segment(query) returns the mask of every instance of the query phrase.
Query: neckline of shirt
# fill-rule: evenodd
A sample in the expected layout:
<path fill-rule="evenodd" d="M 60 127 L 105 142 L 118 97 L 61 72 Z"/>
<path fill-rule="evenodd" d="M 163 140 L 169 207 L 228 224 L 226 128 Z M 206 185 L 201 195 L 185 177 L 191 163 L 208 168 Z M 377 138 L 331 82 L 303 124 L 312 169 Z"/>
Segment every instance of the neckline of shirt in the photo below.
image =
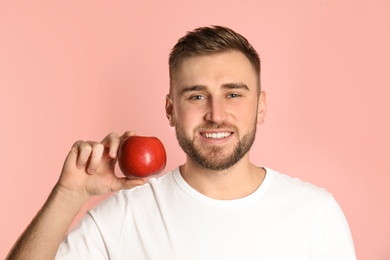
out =
<path fill-rule="evenodd" d="M 179 166 L 173 170 L 173 177 L 178 186 L 186 193 L 194 199 L 202 203 L 208 204 L 213 206 L 224 207 L 237 207 L 244 206 L 250 204 L 264 196 L 271 184 L 273 179 L 274 171 L 268 168 L 263 167 L 266 172 L 265 177 L 263 181 L 259 187 L 252 193 L 247 196 L 241 198 L 229 200 L 221 200 L 210 198 L 199 192 L 190 186 L 183 178 L 180 173 Z"/>

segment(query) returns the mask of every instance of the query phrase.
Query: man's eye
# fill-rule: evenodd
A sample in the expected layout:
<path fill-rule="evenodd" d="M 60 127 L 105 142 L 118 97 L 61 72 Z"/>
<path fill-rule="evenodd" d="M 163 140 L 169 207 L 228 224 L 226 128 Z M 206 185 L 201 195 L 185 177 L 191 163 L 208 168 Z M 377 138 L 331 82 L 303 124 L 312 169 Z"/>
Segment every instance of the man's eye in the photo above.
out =
<path fill-rule="evenodd" d="M 194 95 L 189 98 L 192 100 L 200 100 L 205 98 L 201 95 Z"/>
<path fill-rule="evenodd" d="M 230 98 L 235 98 L 240 97 L 240 95 L 236 93 L 232 93 L 227 96 Z"/>

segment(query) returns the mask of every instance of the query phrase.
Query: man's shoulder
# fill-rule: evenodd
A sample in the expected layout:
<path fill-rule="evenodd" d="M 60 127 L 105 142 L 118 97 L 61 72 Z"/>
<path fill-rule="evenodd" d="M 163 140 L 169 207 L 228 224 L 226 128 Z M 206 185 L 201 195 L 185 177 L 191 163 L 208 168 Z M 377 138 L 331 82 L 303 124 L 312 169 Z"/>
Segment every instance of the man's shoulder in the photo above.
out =
<path fill-rule="evenodd" d="M 286 196 L 297 197 L 304 197 L 308 199 L 323 199 L 327 200 L 333 198 L 332 194 L 324 188 L 320 187 L 316 185 L 296 177 L 292 177 L 292 175 L 284 173 L 279 172 L 266 167 L 267 173 L 272 180 L 272 186 L 271 190 L 282 194 Z"/>

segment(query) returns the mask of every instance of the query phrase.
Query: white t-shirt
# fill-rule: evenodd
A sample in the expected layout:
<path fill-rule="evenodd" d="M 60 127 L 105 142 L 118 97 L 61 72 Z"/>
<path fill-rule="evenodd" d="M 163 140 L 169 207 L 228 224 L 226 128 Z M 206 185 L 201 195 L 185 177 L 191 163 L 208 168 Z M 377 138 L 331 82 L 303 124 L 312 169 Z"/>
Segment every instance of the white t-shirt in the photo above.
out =
<path fill-rule="evenodd" d="M 202 260 L 244 260 L 248 259 L 275 260 L 337 259 L 344 260 L 356 259 L 352 240 L 347 222 L 340 208 L 332 195 L 325 190 L 266 168 L 266 176 L 260 187 L 253 193 L 246 197 L 233 200 L 218 200 L 207 197 L 190 187 L 181 176 L 178 167 L 171 172 L 161 177 L 152 179 L 145 185 L 128 190 L 121 191 L 102 202 L 99 206 L 88 212 L 80 223 L 63 241 L 55 259 L 108 259 L 117 260 L 121 259 Z"/>

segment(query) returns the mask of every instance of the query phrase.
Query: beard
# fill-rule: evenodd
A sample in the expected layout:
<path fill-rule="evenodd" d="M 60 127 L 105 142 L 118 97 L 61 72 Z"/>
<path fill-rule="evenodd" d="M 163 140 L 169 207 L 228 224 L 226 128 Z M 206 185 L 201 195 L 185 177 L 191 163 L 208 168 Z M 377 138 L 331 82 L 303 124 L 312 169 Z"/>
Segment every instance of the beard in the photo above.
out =
<path fill-rule="evenodd" d="M 182 127 L 178 123 L 176 126 L 176 136 L 180 146 L 187 155 L 191 159 L 200 166 L 206 169 L 217 171 L 223 171 L 233 166 L 244 157 L 253 145 L 255 139 L 257 123 L 256 119 L 250 132 L 242 137 L 238 136 L 238 140 L 234 146 L 232 151 L 225 148 L 227 147 L 214 146 L 200 147 L 196 144 L 194 139 L 192 139 L 186 135 Z M 225 123 L 219 124 L 210 122 L 198 127 L 194 131 L 194 137 L 199 129 L 205 130 L 206 129 L 215 129 L 226 128 L 234 130 L 234 134 L 238 134 L 238 130 L 235 126 Z"/>

